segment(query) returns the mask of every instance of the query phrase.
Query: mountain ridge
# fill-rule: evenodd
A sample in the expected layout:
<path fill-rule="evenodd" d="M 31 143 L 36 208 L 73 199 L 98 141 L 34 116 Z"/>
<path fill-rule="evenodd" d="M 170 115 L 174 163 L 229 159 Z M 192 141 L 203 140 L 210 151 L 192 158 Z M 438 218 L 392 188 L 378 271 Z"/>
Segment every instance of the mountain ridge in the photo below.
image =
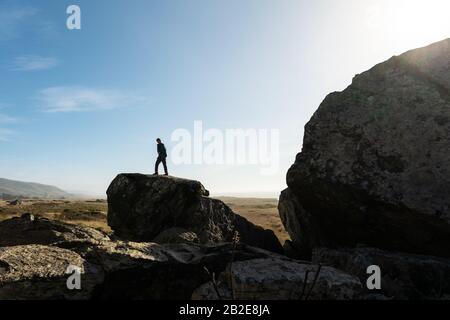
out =
<path fill-rule="evenodd" d="M 4 178 L 0 178 L 0 199 L 3 198 L 19 197 L 26 198 L 34 198 L 57 199 L 71 197 L 71 194 L 57 187 L 40 183 L 12 180 Z"/>

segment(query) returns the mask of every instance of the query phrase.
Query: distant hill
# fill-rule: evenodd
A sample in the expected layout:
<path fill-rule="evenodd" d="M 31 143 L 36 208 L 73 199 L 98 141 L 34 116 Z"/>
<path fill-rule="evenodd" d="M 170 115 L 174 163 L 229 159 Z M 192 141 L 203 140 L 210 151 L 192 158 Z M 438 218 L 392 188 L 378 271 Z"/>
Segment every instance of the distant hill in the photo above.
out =
<path fill-rule="evenodd" d="M 22 198 L 34 198 L 55 199 L 68 198 L 72 197 L 72 195 L 56 187 L 52 186 L 35 183 L 16 181 L 0 178 L 0 199 L 8 199 L 21 197 Z"/>

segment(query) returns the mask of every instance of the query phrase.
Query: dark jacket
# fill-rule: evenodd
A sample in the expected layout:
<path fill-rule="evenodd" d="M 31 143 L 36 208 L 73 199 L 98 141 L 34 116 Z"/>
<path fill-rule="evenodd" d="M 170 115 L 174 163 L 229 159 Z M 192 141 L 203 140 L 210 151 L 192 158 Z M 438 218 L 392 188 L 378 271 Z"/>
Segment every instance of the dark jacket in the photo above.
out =
<path fill-rule="evenodd" d="M 161 158 L 167 158 L 167 152 L 165 147 L 163 143 L 159 143 L 157 146 L 158 157 Z"/>

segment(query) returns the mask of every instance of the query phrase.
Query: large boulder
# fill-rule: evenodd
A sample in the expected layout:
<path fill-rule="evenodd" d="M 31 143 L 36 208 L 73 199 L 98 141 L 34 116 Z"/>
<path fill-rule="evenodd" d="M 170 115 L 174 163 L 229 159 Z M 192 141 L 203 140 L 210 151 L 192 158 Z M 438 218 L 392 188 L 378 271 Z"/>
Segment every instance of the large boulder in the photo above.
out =
<path fill-rule="evenodd" d="M 279 208 L 281 217 L 296 246 L 304 253 L 317 246 L 354 246 L 362 244 L 391 250 L 450 257 L 450 154 L 448 150 L 450 143 L 450 39 L 423 48 L 411 51 L 391 59 L 354 78 L 352 84 L 342 92 L 333 93 L 327 96 L 306 127 L 303 148 L 287 175 L 288 189 L 281 195 Z"/>
<path fill-rule="evenodd" d="M 374 265 L 379 266 L 381 273 L 381 288 L 377 293 L 385 296 L 390 299 L 409 299 L 413 300 L 422 299 L 450 299 L 450 260 L 438 257 L 388 252 L 373 248 L 340 249 L 316 248 L 313 252 L 313 261 L 314 263 L 332 266 L 358 277 L 364 285 L 369 276 L 367 273 L 367 267 Z M 367 289 L 366 294 L 369 295 L 373 293 Z"/>
<path fill-rule="evenodd" d="M 113 181 L 107 191 L 108 199 L 108 223 L 118 237 L 135 241 L 155 241 L 160 234 L 168 229 L 179 228 L 195 233 L 201 244 L 208 244 L 233 241 L 236 232 L 239 233 L 240 241 L 250 245 L 276 252 L 282 252 L 282 246 L 273 232 L 254 225 L 242 217 L 236 214 L 221 201 L 209 198 L 209 194 L 200 182 L 172 177 L 162 176 L 153 176 L 138 174 L 120 174 Z"/>

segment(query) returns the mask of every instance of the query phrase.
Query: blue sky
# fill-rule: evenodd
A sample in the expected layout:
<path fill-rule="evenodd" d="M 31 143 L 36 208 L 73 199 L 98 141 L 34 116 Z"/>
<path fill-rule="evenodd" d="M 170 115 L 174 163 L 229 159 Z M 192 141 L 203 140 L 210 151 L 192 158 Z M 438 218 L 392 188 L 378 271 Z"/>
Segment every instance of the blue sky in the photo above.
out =
<path fill-rule="evenodd" d="M 20 1 L 0 0 L 0 177 L 53 184 L 68 190 L 103 195 L 110 181 L 120 172 L 152 173 L 155 155 L 154 139 L 161 136 L 170 151 L 173 146 L 170 133 L 179 128 L 193 129 L 194 121 L 201 120 L 206 128 L 280 129 L 280 168 L 276 174 L 263 176 L 255 165 L 173 165 L 169 164 L 171 174 L 200 180 L 215 194 L 276 194 L 284 188 L 286 172 L 301 148 L 304 126 L 328 92 L 344 89 L 355 75 L 396 54 L 450 37 L 449 5 L 447 0 L 338 0 L 189 0 L 98 0 L 68 1 L 62 0 Z M 66 29 L 66 8 L 73 4 L 79 5 L 82 13 L 82 30 Z"/>

